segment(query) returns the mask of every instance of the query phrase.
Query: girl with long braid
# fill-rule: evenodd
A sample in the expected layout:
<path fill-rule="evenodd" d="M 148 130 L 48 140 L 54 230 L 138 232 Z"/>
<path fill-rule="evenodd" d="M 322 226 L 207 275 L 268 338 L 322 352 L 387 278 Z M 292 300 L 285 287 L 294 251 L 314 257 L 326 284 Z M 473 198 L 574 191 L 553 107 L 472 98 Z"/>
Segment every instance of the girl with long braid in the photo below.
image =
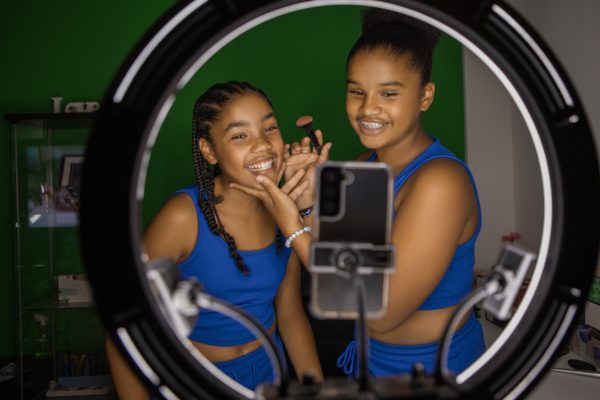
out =
<path fill-rule="evenodd" d="M 369 320 L 367 324 L 370 347 L 368 369 L 374 377 L 410 373 L 415 364 L 422 364 L 428 374 L 435 370 L 438 345 L 446 324 L 460 302 L 471 290 L 474 278 L 474 245 L 481 228 L 481 212 L 474 179 L 467 166 L 443 146 L 438 139 L 426 132 L 421 125 L 421 116 L 431 106 L 436 88 L 430 78 L 433 54 L 440 34 L 429 26 L 399 14 L 379 9 L 367 9 L 363 16 L 363 32 L 352 48 L 347 59 L 347 74 L 346 109 L 350 124 L 367 150 L 359 159 L 367 162 L 376 161 L 387 163 L 395 173 L 392 237 L 396 250 L 396 270 L 390 277 L 388 308 L 381 318 Z M 448 369 L 459 374 L 481 355 L 485 349 L 481 325 L 473 312 L 464 317 L 449 350 Z M 265 178 L 258 176 L 256 180 L 264 186 L 261 190 L 233 184 L 238 190 L 259 198 L 271 212 L 284 234 L 289 235 L 303 227 L 294 217 L 294 201 Z M 338 360 L 338 365 L 348 376 L 357 374 L 357 349 L 353 340 Z M 293 242 L 293 247 L 303 262 L 307 262 L 311 235 L 298 236 Z"/>
<path fill-rule="evenodd" d="M 263 204 L 255 198 L 230 187 L 234 183 L 260 188 L 255 179 L 259 176 L 278 184 L 285 169 L 285 146 L 272 106 L 265 93 L 247 83 L 231 81 L 214 85 L 198 98 L 193 109 L 192 150 L 197 184 L 177 191 L 160 209 L 144 232 L 143 244 L 150 259 L 168 257 L 176 261 L 183 276 L 196 278 L 208 293 L 244 309 L 264 325 L 279 346 L 283 344 L 298 376 L 308 373 L 320 381 L 322 374 L 310 325 L 304 312 L 300 294 L 300 266 L 298 258 L 284 243 L 281 233 Z M 219 313 L 202 310 L 189 337 L 199 351 L 225 373 L 251 390 L 261 383 L 272 381 L 273 373 L 268 356 L 257 338 L 239 323 Z M 305 172 L 301 168 L 280 189 L 293 199 L 300 201 L 308 182 L 298 184 Z M 124 384 L 115 383 L 121 397 L 132 389 L 130 379 Z M 321 157 L 327 158 L 327 145 Z"/>

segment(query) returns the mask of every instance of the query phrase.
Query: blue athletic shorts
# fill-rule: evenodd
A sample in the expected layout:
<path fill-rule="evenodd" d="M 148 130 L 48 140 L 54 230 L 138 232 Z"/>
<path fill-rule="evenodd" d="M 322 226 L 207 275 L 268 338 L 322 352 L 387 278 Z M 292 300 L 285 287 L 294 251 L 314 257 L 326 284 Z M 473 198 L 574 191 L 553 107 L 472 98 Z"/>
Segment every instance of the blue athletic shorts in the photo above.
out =
<path fill-rule="evenodd" d="M 401 345 L 385 343 L 369 338 L 369 354 L 368 369 L 370 374 L 374 376 L 387 376 L 411 373 L 413 365 L 417 363 L 423 364 L 427 373 L 431 374 L 435 370 L 438 346 L 438 342 L 416 345 Z M 473 312 L 467 321 L 453 336 L 448 359 L 448 369 L 457 374 L 461 372 L 474 362 L 485 350 L 485 345 L 482 328 Z M 348 345 L 346 349 L 337 360 L 337 364 L 348 376 L 357 376 L 358 371 L 356 341 L 352 340 Z"/>

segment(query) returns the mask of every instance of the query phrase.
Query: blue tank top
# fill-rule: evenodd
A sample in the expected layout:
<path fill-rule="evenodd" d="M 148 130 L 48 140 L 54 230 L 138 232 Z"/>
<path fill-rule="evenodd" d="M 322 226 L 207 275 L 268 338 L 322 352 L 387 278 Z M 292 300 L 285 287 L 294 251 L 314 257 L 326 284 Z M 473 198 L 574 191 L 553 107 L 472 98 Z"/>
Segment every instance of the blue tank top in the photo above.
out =
<path fill-rule="evenodd" d="M 262 249 L 238 252 L 251 273 L 247 276 L 240 272 L 231 256 L 226 242 L 219 236 L 212 233 L 198 203 L 199 190 L 195 185 L 174 192 L 188 194 L 193 200 L 198 218 L 198 230 L 196 244 L 189 256 L 178 265 L 183 278 L 196 277 L 207 293 L 240 307 L 260 321 L 266 329 L 270 328 L 275 318 L 274 302 L 279 286 L 285 275 L 291 249 L 283 248 L 278 251 L 276 241 Z M 219 346 L 232 346 L 242 344 L 257 339 L 249 330 L 231 318 L 210 310 L 201 310 L 189 338 L 202 343 Z"/>
<path fill-rule="evenodd" d="M 433 138 L 434 142 L 402 170 L 394 179 L 394 197 L 396 196 L 405 182 L 422 166 L 432 160 L 439 158 L 447 158 L 455 161 L 464 167 L 471 180 L 477 201 L 478 213 L 478 225 L 475 232 L 471 238 L 457 247 L 447 271 L 435 289 L 419 308 L 419 310 L 432 310 L 444 308 L 457 304 L 471 292 L 473 280 L 475 242 L 481 229 L 481 209 L 474 179 L 471 172 L 464 162 L 459 159 L 441 144 L 437 138 Z M 374 161 L 378 155 L 374 152 L 367 161 Z"/>

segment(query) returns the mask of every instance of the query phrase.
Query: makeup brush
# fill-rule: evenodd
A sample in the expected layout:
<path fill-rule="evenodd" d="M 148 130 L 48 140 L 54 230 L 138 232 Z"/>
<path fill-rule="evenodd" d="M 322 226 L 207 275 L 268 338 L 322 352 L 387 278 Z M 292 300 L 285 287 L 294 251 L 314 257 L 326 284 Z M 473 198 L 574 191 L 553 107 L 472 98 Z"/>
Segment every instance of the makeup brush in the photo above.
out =
<path fill-rule="evenodd" d="M 305 115 L 298 118 L 295 125 L 304 130 L 311 141 L 319 156 L 321 152 L 321 146 L 312 127 L 313 117 Z"/>

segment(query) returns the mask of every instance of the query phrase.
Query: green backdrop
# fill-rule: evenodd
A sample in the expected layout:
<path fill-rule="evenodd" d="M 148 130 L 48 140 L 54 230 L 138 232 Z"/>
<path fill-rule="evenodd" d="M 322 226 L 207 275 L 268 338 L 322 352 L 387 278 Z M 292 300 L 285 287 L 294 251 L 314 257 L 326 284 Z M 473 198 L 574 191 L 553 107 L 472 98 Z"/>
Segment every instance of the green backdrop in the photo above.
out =
<path fill-rule="evenodd" d="M 334 143 L 330 158 L 340 160 L 354 159 L 363 151 L 360 142 L 350 126 L 345 113 L 345 65 L 347 54 L 360 33 L 360 8 L 351 6 L 332 6 L 300 11 L 271 20 L 248 31 L 228 44 L 205 64 L 178 95 L 155 143 L 149 166 L 145 198 L 142 209 L 142 221 L 147 222 L 174 190 L 194 182 L 191 151 L 191 111 L 196 98 L 213 83 L 229 80 L 246 80 L 266 91 L 272 102 L 282 131 L 288 141 L 302 138 L 303 132 L 294 125 L 300 115 L 313 115 L 315 126 L 323 130 L 326 140 Z M 433 77 L 437 86 L 436 99 L 424 119 L 425 129 L 440 138 L 445 145 L 460 157 L 464 157 L 462 56 L 460 45 L 449 37 L 443 37 L 437 50 L 434 62 Z"/>
<path fill-rule="evenodd" d="M 111 0 L 99 1 L 58 0 L 50 2 L 37 1 L 3 0 L 0 4 L 0 109 L 2 116 L 0 127 L 0 186 L 2 190 L 0 197 L 0 357 L 13 356 L 16 352 L 15 313 L 15 292 L 13 268 L 13 229 L 11 197 L 10 126 L 4 119 L 5 113 L 25 113 L 52 112 L 52 96 L 64 97 L 63 106 L 70 101 L 99 101 L 116 71 L 134 45 L 144 33 L 175 1 L 151 0 L 144 2 Z M 71 235 L 71 247 L 78 251 L 77 235 Z M 26 243 L 23 252 L 36 252 L 33 243 Z"/>
<path fill-rule="evenodd" d="M 298 139 L 302 134 L 293 124 L 298 116 L 308 114 L 314 116 L 316 124 L 334 144 L 332 159 L 353 159 L 362 149 L 347 121 L 344 108 L 345 81 L 344 70 L 346 54 L 359 32 L 359 10 L 354 7 L 321 7 L 284 16 L 254 28 L 228 45 L 206 63 L 178 95 L 157 139 L 150 162 L 146 187 L 146 196 L 142 205 L 142 219 L 145 223 L 176 188 L 193 183 L 193 171 L 191 161 L 191 110 L 195 98 L 212 83 L 231 79 L 247 80 L 264 89 L 270 96 L 286 139 Z M 174 1 L 149 0 L 144 3 L 112 0 L 92 1 L 57 0 L 52 2 L 26 2 L 10 0 L 0 4 L 0 110 L 2 114 L 20 112 L 52 112 L 51 96 L 63 96 L 63 105 L 71 101 L 99 101 L 117 69 L 133 46 L 150 26 Z M 462 66 L 460 45 L 443 36 L 434 61 L 433 76 L 437 86 L 436 100 L 425 118 L 425 128 L 438 137 L 459 156 L 464 157 L 464 126 Z M 15 355 L 12 219 L 10 196 L 10 163 L 9 124 L 3 121 L 0 125 L 0 184 L 5 195 L 0 196 L 0 311 L 0 356 Z M 115 137 L 115 146 L 119 146 L 119 138 Z"/>

